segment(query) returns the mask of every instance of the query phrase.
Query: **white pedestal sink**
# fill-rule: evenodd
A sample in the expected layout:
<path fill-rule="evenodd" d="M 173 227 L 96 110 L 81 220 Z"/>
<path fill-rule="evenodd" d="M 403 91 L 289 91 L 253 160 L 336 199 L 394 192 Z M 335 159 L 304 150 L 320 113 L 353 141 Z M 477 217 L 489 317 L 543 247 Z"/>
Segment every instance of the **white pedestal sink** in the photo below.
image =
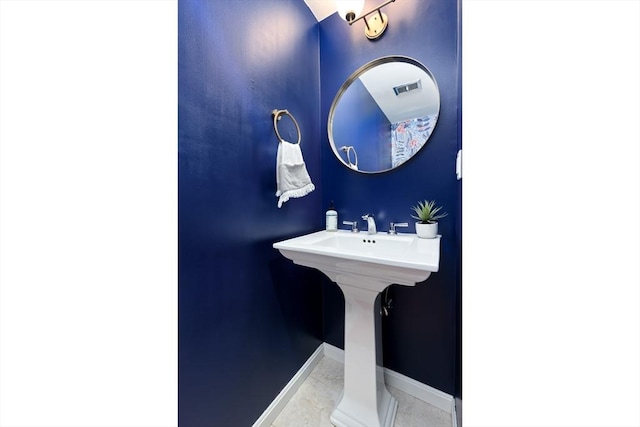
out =
<path fill-rule="evenodd" d="M 400 233 L 396 235 L 355 233 L 343 230 L 335 232 L 321 231 L 275 243 L 273 247 L 297 264 L 315 268 L 323 272 L 342 289 L 345 300 L 345 344 L 344 389 L 342 398 L 330 418 L 334 425 L 340 427 L 392 427 L 397 409 L 397 402 L 386 389 L 382 368 L 377 366 L 376 360 L 381 364 L 382 355 L 376 352 L 376 343 L 381 331 L 376 326 L 377 311 L 374 307 L 377 295 L 391 284 L 411 286 L 428 278 L 431 273 L 438 271 L 440 250 L 440 238 L 430 239 L 420 239 L 414 234 Z"/>

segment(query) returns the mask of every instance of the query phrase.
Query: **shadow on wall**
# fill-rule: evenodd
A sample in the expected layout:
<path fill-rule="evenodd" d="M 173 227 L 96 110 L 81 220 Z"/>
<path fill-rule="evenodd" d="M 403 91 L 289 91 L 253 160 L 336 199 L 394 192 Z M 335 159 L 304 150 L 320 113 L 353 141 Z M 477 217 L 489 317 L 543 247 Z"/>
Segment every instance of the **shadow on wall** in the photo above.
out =
<path fill-rule="evenodd" d="M 278 304 L 280 308 L 280 314 L 290 329 L 297 332 L 291 335 L 292 340 L 300 334 L 305 335 L 309 334 L 317 339 L 322 338 L 322 322 L 321 311 L 319 303 L 322 299 L 321 273 L 314 269 L 293 264 L 290 260 L 281 255 L 276 249 L 272 248 L 270 241 L 264 250 L 277 251 L 277 256 L 267 263 Z M 309 310 L 309 307 L 315 307 L 317 310 Z"/>

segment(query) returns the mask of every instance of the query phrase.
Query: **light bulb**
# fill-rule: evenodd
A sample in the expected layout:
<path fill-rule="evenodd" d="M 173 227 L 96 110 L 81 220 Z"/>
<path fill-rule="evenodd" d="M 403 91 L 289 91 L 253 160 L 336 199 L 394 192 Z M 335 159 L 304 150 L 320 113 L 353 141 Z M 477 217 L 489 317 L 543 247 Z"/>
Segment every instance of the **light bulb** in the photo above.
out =
<path fill-rule="evenodd" d="M 353 20 L 358 17 L 361 13 L 365 3 L 365 0 L 336 0 L 337 10 L 340 17 L 346 21 L 349 22 Z"/>

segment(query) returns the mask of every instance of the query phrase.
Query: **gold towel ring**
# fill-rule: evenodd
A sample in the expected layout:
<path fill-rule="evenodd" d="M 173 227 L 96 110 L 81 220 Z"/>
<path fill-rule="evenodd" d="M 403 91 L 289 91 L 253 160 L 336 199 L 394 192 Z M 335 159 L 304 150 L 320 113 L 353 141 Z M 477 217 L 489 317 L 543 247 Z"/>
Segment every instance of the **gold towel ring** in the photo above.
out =
<path fill-rule="evenodd" d="M 291 113 L 286 110 L 280 110 L 274 109 L 272 112 L 273 120 L 273 124 L 274 130 L 279 141 L 280 142 L 284 141 L 279 132 L 277 126 L 277 121 L 280 120 L 282 115 L 288 115 L 292 120 L 297 130 L 298 135 L 298 139 L 297 144 L 300 144 L 301 140 L 301 134 L 299 126 L 297 122 Z"/>

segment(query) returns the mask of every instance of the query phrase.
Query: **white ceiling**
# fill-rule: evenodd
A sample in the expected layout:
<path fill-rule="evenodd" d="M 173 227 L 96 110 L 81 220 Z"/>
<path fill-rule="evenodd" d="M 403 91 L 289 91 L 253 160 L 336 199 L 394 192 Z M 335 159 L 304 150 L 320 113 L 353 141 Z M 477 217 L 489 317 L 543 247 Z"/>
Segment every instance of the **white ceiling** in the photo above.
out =
<path fill-rule="evenodd" d="M 319 22 L 337 11 L 336 7 L 335 0 L 303 0 L 312 12 L 317 20 Z"/>
<path fill-rule="evenodd" d="M 412 118 L 423 117 L 429 115 L 437 114 L 439 110 L 439 97 L 438 90 L 433 81 L 423 70 L 412 64 L 401 62 L 391 62 L 378 65 L 368 70 L 359 77 L 360 80 L 387 118 L 390 123 L 397 123 Z M 422 88 L 409 92 L 396 95 L 392 88 L 421 80 Z"/>

